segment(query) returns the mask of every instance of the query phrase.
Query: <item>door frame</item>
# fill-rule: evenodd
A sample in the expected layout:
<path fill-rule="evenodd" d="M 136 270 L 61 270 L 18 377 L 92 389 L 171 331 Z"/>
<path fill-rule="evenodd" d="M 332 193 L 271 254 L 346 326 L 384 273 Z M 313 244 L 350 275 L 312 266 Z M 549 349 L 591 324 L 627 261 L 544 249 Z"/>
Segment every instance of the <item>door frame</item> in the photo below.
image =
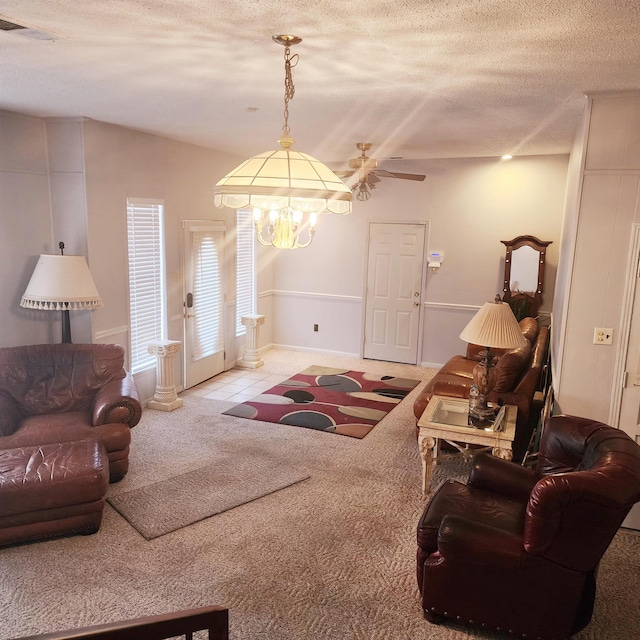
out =
<path fill-rule="evenodd" d="M 640 223 L 633 223 L 627 264 L 628 266 L 625 281 L 621 314 L 620 331 L 621 338 L 614 365 L 614 374 L 612 384 L 612 397 L 609 412 L 608 423 L 612 426 L 619 428 L 622 403 L 625 385 L 626 364 L 630 338 L 633 310 L 636 293 L 640 294 L 638 287 L 638 274 L 640 270 Z"/>
<path fill-rule="evenodd" d="M 421 226 L 424 228 L 424 237 L 422 261 L 422 276 L 420 296 L 421 303 L 419 309 L 418 330 L 418 337 L 416 349 L 416 365 L 420 367 L 423 347 L 426 287 L 427 281 L 426 272 L 429 238 L 430 224 L 428 220 L 390 220 L 369 220 L 367 230 L 366 244 L 364 252 L 364 262 L 362 292 L 361 335 L 360 351 L 359 357 L 364 360 L 366 319 L 367 301 L 367 288 L 369 272 L 369 254 L 371 239 L 371 224 L 387 224 Z"/>

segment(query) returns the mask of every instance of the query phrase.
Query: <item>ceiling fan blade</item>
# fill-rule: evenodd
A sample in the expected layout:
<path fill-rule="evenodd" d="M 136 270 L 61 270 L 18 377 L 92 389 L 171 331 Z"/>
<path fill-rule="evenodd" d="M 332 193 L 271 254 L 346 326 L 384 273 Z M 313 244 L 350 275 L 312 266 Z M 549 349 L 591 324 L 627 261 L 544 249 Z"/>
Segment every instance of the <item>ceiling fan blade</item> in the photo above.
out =
<path fill-rule="evenodd" d="M 366 179 L 369 184 L 374 184 L 380 182 L 381 180 L 375 173 L 371 172 L 369 172 Z"/>
<path fill-rule="evenodd" d="M 342 178 L 349 177 L 354 175 L 355 171 L 334 171 L 335 175 Z"/>
<path fill-rule="evenodd" d="M 390 172 L 383 169 L 376 169 L 375 172 L 378 176 L 405 179 L 417 181 L 423 181 L 426 177 L 425 175 L 417 174 L 400 173 L 396 172 Z"/>

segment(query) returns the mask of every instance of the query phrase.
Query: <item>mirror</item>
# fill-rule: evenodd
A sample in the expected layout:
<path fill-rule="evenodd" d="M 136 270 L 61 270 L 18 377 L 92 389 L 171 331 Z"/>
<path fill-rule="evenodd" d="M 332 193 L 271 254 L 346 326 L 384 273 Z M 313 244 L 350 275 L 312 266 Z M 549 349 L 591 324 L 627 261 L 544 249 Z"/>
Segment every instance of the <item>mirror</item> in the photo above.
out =
<path fill-rule="evenodd" d="M 546 248 L 553 242 L 540 240 L 534 236 L 524 235 L 508 241 L 501 241 L 506 247 L 503 294 L 503 301 L 509 303 L 518 321 L 527 316 L 535 317 L 542 302 L 546 253 Z"/>

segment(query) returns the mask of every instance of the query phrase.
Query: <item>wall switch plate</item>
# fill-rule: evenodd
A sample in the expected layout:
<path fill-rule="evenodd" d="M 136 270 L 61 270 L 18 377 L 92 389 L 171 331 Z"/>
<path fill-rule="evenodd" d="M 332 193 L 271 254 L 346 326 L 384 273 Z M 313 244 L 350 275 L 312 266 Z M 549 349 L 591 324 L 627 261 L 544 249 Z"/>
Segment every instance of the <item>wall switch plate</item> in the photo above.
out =
<path fill-rule="evenodd" d="M 594 330 L 593 344 L 604 345 L 612 345 L 613 328 L 600 328 L 596 327 Z"/>

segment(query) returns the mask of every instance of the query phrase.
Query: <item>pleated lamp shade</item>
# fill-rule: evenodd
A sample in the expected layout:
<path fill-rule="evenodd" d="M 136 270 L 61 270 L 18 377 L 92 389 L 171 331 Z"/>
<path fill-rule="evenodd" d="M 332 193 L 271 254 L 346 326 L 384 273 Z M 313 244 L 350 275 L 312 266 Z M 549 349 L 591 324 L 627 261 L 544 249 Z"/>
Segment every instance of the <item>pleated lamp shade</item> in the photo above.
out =
<path fill-rule="evenodd" d="M 471 320 L 461 333 L 460 338 L 466 342 L 486 347 L 494 348 L 513 349 L 525 346 L 527 341 L 523 334 L 510 306 L 506 302 L 498 301 L 485 303 Z"/>
<path fill-rule="evenodd" d="M 72 310 L 93 309 L 103 306 L 84 256 L 62 255 L 44 255 L 40 256 L 20 303 L 21 307 L 44 310 Z"/>

